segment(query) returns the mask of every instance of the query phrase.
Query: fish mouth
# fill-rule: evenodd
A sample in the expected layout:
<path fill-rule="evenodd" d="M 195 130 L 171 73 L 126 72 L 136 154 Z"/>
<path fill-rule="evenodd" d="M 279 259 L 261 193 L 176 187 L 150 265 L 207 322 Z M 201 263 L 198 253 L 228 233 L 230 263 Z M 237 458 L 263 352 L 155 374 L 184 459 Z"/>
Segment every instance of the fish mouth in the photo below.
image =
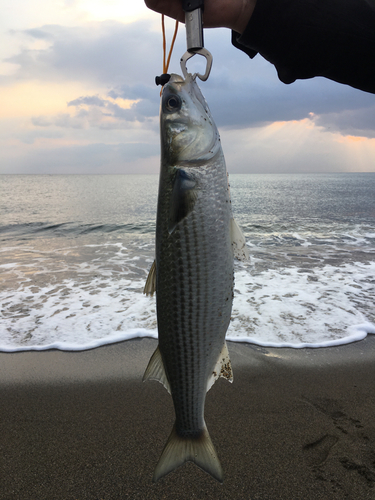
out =
<path fill-rule="evenodd" d="M 171 120 L 167 122 L 168 131 L 168 135 L 172 136 L 172 140 L 177 136 L 189 129 L 188 128 L 188 121 L 189 120 L 180 118 L 180 119 L 175 120 Z"/>
<path fill-rule="evenodd" d="M 170 128 L 167 141 L 170 145 L 171 148 L 177 156 L 178 160 L 182 161 L 211 158 L 216 152 L 218 148 L 216 143 L 218 143 L 216 134 L 213 129 L 209 135 L 206 130 L 199 127 L 191 127 L 185 122 L 181 121 L 173 124 Z"/>

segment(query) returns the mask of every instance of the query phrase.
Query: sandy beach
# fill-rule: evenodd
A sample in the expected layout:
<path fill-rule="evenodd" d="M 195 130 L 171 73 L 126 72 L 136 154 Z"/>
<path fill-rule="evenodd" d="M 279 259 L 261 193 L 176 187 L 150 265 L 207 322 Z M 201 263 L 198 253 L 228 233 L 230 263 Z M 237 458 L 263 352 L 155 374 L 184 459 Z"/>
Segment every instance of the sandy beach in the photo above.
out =
<path fill-rule="evenodd" d="M 374 499 L 375 494 L 375 337 L 370 336 L 362 342 L 334 348 L 297 350 L 264 348 L 241 344 L 229 343 L 234 373 L 234 385 L 220 379 L 208 393 L 206 405 L 206 422 L 221 461 L 225 476 L 222 486 L 190 462 L 154 485 L 152 479 L 153 471 L 173 424 L 174 418 L 172 400 L 160 383 L 140 381 L 156 341 L 148 339 L 130 341 L 83 352 L 50 351 L 0 354 L 1 439 L 0 444 L 0 500 L 45 500 L 190 499 L 315 499 Z"/>

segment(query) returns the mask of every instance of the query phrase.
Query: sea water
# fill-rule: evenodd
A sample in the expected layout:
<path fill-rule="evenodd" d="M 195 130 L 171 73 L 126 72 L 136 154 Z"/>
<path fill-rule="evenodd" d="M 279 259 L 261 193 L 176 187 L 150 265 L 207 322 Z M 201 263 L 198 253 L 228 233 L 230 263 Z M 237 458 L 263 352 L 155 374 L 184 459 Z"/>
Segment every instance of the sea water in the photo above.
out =
<path fill-rule="evenodd" d="M 13 351 L 55 348 L 69 350 L 82 350 L 142 336 L 157 337 L 155 297 L 147 297 L 142 293 L 145 280 L 154 258 L 154 248 L 158 177 L 151 175 L 86 176 L 2 175 L 0 179 L 0 305 L 0 351 Z M 230 175 L 230 182 L 234 214 L 245 235 L 250 253 L 249 262 L 235 262 L 235 289 L 232 315 L 227 338 L 234 341 L 249 342 L 264 346 L 319 347 L 342 344 L 362 339 L 375 330 L 375 174 Z"/>

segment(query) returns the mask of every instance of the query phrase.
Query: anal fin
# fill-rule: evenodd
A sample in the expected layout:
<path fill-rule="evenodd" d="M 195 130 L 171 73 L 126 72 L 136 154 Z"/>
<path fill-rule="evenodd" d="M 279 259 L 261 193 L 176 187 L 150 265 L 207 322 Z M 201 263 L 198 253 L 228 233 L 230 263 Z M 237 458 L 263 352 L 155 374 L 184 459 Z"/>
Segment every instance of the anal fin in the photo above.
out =
<path fill-rule="evenodd" d="M 232 383 L 233 381 L 233 375 L 231 363 L 227 346 L 225 341 L 224 344 L 216 364 L 209 379 L 207 383 L 207 392 L 219 377 L 222 377 Z"/>

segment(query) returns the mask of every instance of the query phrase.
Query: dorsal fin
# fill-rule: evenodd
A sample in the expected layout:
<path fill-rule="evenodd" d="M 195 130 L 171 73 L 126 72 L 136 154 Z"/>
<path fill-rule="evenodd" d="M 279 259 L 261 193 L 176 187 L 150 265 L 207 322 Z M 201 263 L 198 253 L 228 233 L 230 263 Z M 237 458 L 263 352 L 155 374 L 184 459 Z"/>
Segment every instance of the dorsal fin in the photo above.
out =
<path fill-rule="evenodd" d="M 249 251 L 246 245 L 246 241 L 244 236 L 242 232 L 234 218 L 232 218 L 231 221 L 230 231 L 231 235 L 233 253 L 234 257 L 241 261 L 249 260 Z"/>

